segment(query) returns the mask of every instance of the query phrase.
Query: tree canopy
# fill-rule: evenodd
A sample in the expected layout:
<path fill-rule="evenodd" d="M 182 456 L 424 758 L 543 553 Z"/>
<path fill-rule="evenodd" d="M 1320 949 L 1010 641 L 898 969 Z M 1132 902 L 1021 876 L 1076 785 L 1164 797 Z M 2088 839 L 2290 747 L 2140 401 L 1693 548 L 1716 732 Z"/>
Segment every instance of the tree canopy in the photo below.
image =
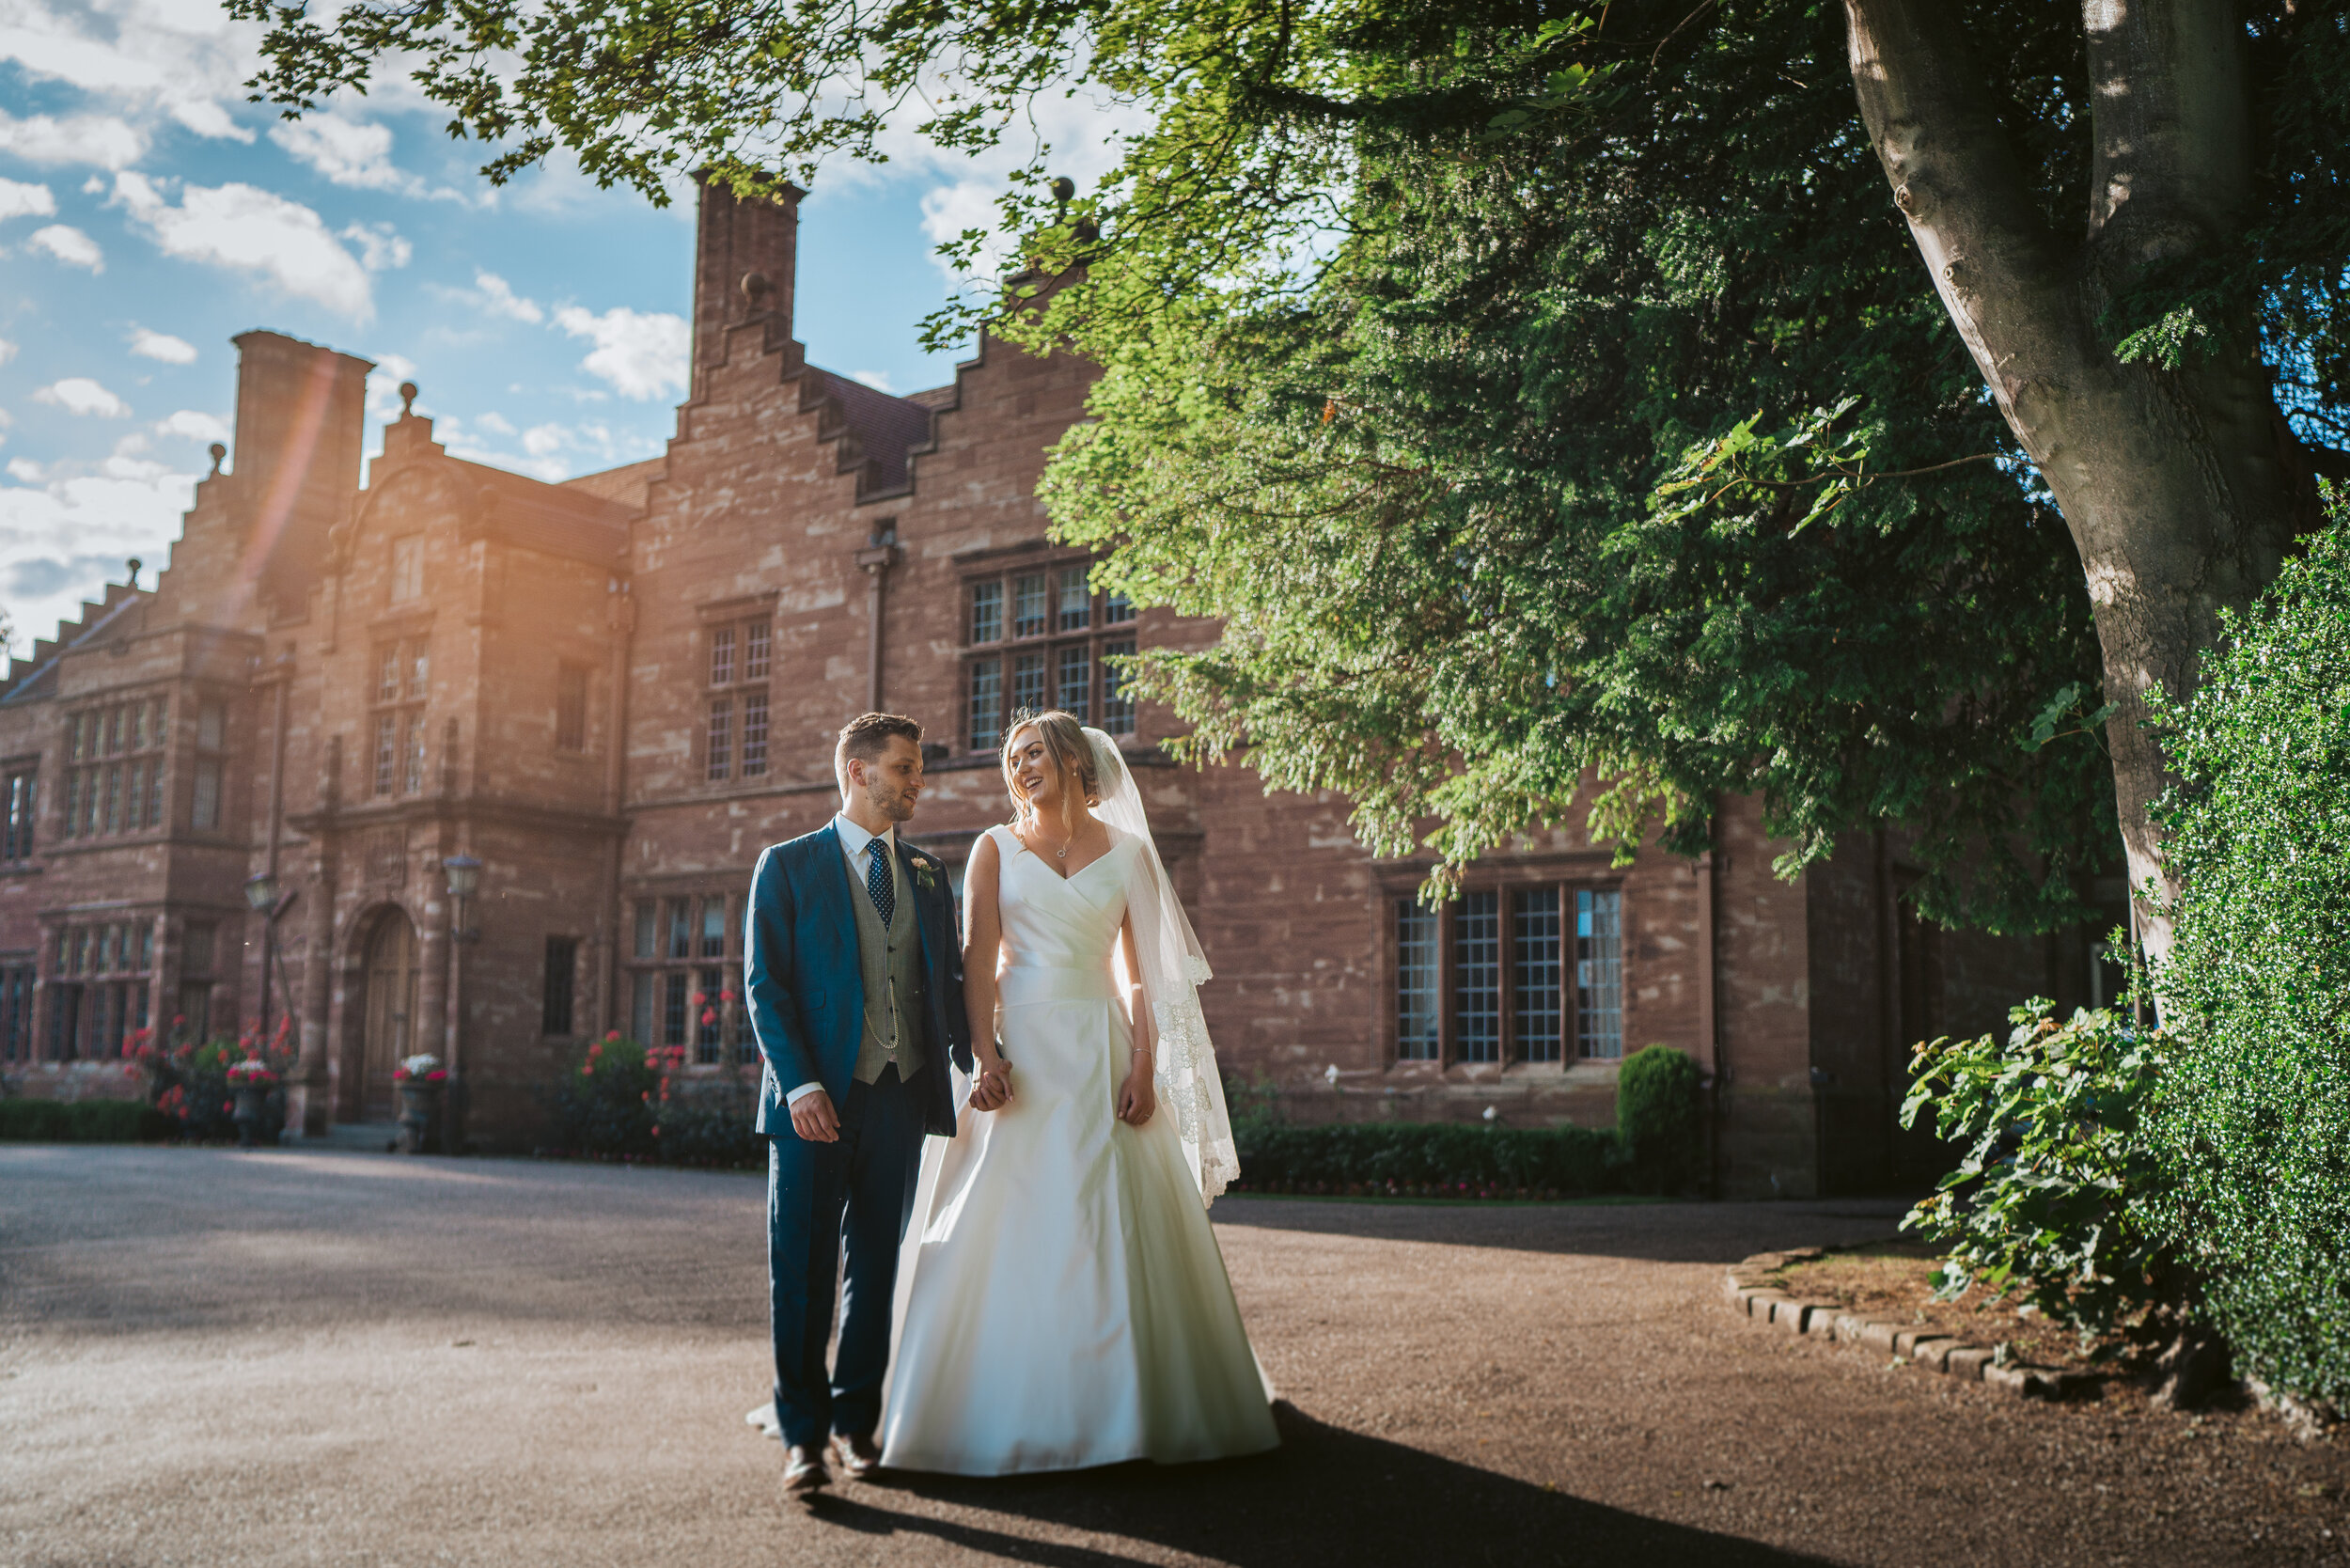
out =
<path fill-rule="evenodd" d="M 1454 866 L 1601 782 L 1595 826 L 1697 850 L 1719 792 L 1759 792 L 1795 868 L 1869 823 L 1914 827 L 1928 915 L 2024 930 L 2075 917 L 2082 871 L 2109 852 L 2118 776 L 2134 867 L 2160 869 L 2144 820 L 2155 767 L 2129 722 L 2148 683 L 2187 686 L 2214 614 L 2265 582 L 2343 428 L 2350 349 L 2342 327 L 2350 41 L 2334 8 L 2181 0 L 2070 15 L 2034 0 L 1433 5 L 1430 0 L 1007 0 L 1003 3 L 680 0 L 352 4 L 329 19 L 264 0 L 229 0 L 272 25 L 259 91 L 297 113 L 385 68 L 407 71 L 504 178 L 558 148 L 661 200 L 671 173 L 698 166 L 750 191 L 839 155 L 878 157 L 894 116 L 948 149 L 995 145 L 1040 91 L 1100 90 L 1148 117 L 1100 189 L 1056 204 L 1046 147 L 1006 192 L 1000 220 L 1030 265 L 997 296 L 958 303 L 932 322 L 938 342 L 980 324 L 1036 348 L 1069 347 L 1104 366 L 1091 414 L 1055 455 L 1046 493 L 1063 536 L 1107 547 L 1106 574 L 1141 599 L 1222 620 L 1215 647 L 1148 655 L 1141 682 L 1277 785 L 1346 791 L 1368 839 L 1392 853 L 1424 833 Z"/>

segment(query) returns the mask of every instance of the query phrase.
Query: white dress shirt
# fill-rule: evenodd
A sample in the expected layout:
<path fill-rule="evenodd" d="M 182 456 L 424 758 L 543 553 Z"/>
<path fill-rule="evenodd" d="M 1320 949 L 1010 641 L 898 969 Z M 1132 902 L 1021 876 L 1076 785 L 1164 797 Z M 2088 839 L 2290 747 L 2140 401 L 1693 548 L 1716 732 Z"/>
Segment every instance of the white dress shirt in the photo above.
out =
<path fill-rule="evenodd" d="M 878 836 L 871 834 L 843 815 L 837 813 L 832 821 L 843 851 L 854 893 L 862 894 L 865 890 L 868 869 L 868 845 L 878 837 L 893 862 L 895 854 L 894 824 Z M 791 1090 L 787 1096 L 787 1105 L 796 1105 L 800 1100 L 822 1089 L 821 1082 L 810 1081 Z"/>

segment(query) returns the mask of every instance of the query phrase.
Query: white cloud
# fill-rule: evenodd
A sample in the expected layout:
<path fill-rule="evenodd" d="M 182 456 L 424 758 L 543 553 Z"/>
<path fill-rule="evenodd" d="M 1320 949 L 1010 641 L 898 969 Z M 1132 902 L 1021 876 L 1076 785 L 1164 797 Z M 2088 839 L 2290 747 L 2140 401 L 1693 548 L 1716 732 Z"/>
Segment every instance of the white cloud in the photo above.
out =
<path fill-rule="evenodd" d="M 45 184 L 0 179 L 0 222 L 20 217 L 53 215 L 56 210 L 54 196 Z"/>
<path fill-rule="evenodd" d="M 66 463 L 52 464 L 39 488 L 0 488 L 0 597 L 21 635 L 45 637 L 60 620 L 74 617 L 82 600 L 100 598 L 104 582 L 120 579 L 125 557 L 135 556 L 152 563 L 165 559 L 192 499 L 196 476 L 118 457 L 107 461 L 97 474 Z M 39 482 L 11 469 L 27 486 Z"/>
<path fill-rule="evenodd" d="M 199 355 L 195 346 L 177 337 L 158 332 L 133 324 L 130 351 L 134 354 L 168 364 L 182 365 L 193 363 Z"/>
<path fill-rule="evenodd" d="M 479 416 L 475 422 L 478 427 L 499 435 L 511 436 L 517 433 L 514 426 L 494 411 Z"/>
<path fill-rule="evenodd" d="M 292 121 L 281 121 L 269 131 L 269 139 L 291 157 L 337 185 L 417 196 L 427 194 L 422 180 L 392 165 L 393 133 L 387 125 L 350 118 L 331 109 Z"/>
<path fill-rule="evenodd" d="M 187 439 L 203 443 L 229 441 L 231 432 L 227 423 L 215 416 L 193 410 L 179 410 L 155 426 L 158 434 Z"/>
<path fill-rule="evenodd" d="M 122 206 L 167 255 L 263 275 L 287 293 L 312 300 L 356 321 L 373 316 L 371 287 L 362 264 L 339 244 L 312 209 L 247 184 L 233 182 L 215 187 L 186 186 L 180 206 L 171 205 L 154 182 L 139 173 L 125 171 L 116 176 L 114 204 Z"/>
<path fill-rule="evenodd" d="M 120 169 L 141 158 L 147 147 L 146 135 L 121 118 L 101 115 L 76 115 L 61 119 L 42 114 L 19 119 L 0 110 L 0 150 L 34 164 L 87 164 L 109 169 Z"/>
<path fill-rule="evenodd" d="M 28 459 L 15 458 L 8 463 L 6 470 L 8 475 L 22 483 L 36 484 L 42 482 L 44 474 L 40 464 Z"/>
<path fill-rule="evenodd" d="M 944 244 L 974 227 L 990 232 L 990 239 L 983 244 L 976 272 L 982 276 L 1001 274 L 1011 259 L 1010 243 L 995 230 L 1001 218 L 995 202 L 1004 186 L 1001 180 L 965 179 L 924 192 L 920 204 L 922 230 L 933 246 Z M 945 258 L 933 254 L 932 261 L 958 282 L 966 281 L 965 275 L 951 266 Z"/>
<path fill-rule="evenodd" d="M 515 293 L 509 284 L 497 274 L 478 269 L 475 279 L 476 289 L 470 293 L 460 293 L 487 313 L 534 324 L 544 320 L 544 314 L 538 303 Z"/>
<path fill-rule="evenodd" d="M 397 233 L 389 223 L 371 225 L 354 223 L 341 230 L 338 237 L 352 241 L 360 247 L 362 264 L 368 273 L 405 267 L 412 256 L 413 248 L 408 241 Z"/>
<path fill-rule="evenodd" d="M 893 392 L 891 378 L 886 372 L 875 370 L 857 370 L 850 372 L 851 379 L 885 393 Z"/>
<path fill-rule="evenodd" d="M 65 225 L 50 225 L 34 231 L 28 238 L 28 243 L 34 247 L 46 252 L 60 261 L 97 273 L 103 272 L 103 255 L 97 243 L 80 229 Z"/>
<path fill-rule="evenodd" d="M 18 345 L 12 341 L 0 338 L 0 365 L 4 365 L 14 358 L 19 351 Z M 0 418 L 0 427 L 5 427 L 6 420 Z"/>
<path fill-rule="evenodd" d="M 525 450 L 534 457 L 545 457 L 560 449 L 565 443 L 566 433 L 560 426 L 550 423 L 534 427 L 524 434 L 522 439 Z"/>
<path fill-rule="evenodd" d="M 94 416 L 112 418 L 128 416 L 131 412 L 130 405 L 95 380 L 87 377 L 70 377 L 39 388 L 33 395 L 36 400 L 60 407 L 76 416 Z"/>
<path fill-rule="evenodd" d="M 254 136 L 230 113 L 245 97 L 241 84 L 252 73 L 262 24 L 229 20 L 223 8 L 193 0 L 15 0 L 0 12 L 0 58 L 13 62 L 26 76 L 67 84 L 124 118 L 92 117 L 109 121 L 107 144 L 79 148 L 50 135 L 55 161 L 94 162 L 119 168 L 141 155 L 133 143 L 171 122 L 203 137 L 250 142 Z"/>
<path fill-rule="evenodd" d="M 596 315 L 577 306 L 566 306 L 556 312 L 556 323 L 572 337 L 592 339 L 597 347 L 582 361 L 582 368 L 629 398 L 644 401 L 667 391 L 683 392 L 687 382 L 689 329 L 683 318 L 665 313 L 640 313 L 619 306 Z"/>

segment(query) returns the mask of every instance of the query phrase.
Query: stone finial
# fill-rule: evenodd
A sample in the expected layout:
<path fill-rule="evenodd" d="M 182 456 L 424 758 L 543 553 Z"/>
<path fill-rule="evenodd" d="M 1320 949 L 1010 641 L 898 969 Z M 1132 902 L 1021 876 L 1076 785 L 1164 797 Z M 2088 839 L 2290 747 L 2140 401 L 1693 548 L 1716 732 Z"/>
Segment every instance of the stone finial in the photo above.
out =
<path fill-rule="evenodd" d="M 403 382 L 398 389 L 401 401 L 400 418 L 404 420 L 413 417 L 413 405 L 418 394 L 419 389 L 415 382 Z"/>
<path fill-rule="evenodd" d="M 755 315 L 767 309 L 767 296 L 772 292 L 773 285 L 763 273 L 750 270 L 742 276 L 739 287 L 750 312 Z"/>
<path fill-rule="evenodd" d="M 142 560 L 137 557 L 130 557 L 126 562 L 128 572 L 128 586 L 134 590 L 138 588 L 138 577 L 143 566 Z"/>
<path fill-rule="evenodd" d="M 215 442 L 210 445 L 209 451 L 212 463 L 211 477 L 217 477 L 221 474 L 223 465 L 228 450 L 226 445 Z"/>

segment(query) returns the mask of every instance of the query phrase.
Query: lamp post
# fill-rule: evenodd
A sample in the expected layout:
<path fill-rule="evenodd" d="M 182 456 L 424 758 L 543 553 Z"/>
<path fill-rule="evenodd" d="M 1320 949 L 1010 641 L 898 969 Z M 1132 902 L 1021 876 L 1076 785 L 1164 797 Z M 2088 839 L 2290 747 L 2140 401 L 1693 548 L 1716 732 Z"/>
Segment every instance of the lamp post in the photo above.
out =
<path fill-rule="evenodd" d="M 462 1147 L 460 1132 L 464 1097 L 460 1069 L 462 1016 L 462 948 L 479 939 L 480 932 L 471 924 L 472 900 L 479 886 L 482 862 L 470 855 L 460 854 L 442 860 L 447 894 L 452 901 L 446 1024 L 447 1087 L 447 1102 L 443 1120 L 444 1151 L 454 1155 Z"/>
<path fill-rule="evenodd" d="M 271 871 L 264 871 L 248 878 L 244 886 L 244 894 L 249 909 L 264 917 L 264 944 L 259 1005 L 259 1043 L 265 1052 L 269 1040 L 273 970 L 276 958 L 274 929 L 278 920 L 294 901 L 294 894 L 290 891 L 281 894 L 276 876 Z"/>

